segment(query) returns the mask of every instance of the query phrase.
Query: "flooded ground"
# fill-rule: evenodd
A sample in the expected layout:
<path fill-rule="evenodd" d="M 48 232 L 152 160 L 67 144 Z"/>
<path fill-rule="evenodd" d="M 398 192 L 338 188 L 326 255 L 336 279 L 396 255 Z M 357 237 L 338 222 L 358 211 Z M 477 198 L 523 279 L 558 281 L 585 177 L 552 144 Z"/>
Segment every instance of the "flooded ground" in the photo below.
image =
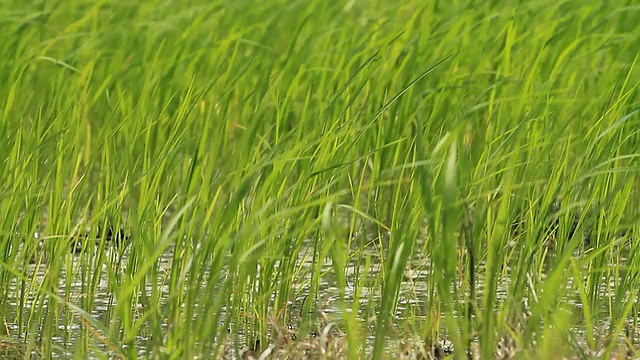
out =
<path fill-rule="evenodd" d="M 19 327 L 16 323 L 39 323 L 38 320 L 28 321 L 32 307 L 42 306 L 46 310 L 48 303 L 39 304 L 33 300 L 42 299 L 34 295 L 38 290 L 38 285 L 46 275 L 47 264 L 36 259 L 24 271 L 30 283 L 14 280 L 10 285 L 7 310 L 15 310 L 5 315 L 9 332 L 14 340 L 29 339 L 38 328 L 27 329 Z M 420 317 L 428 315 L 427 295 L 429 290 L 430 264 L 428 258 L 420 251 L 416 251 L 411 262 L 407 266 L 400 292 L 397 311 L 399 323 L 406 316 Z M 83 279 L 82 266 L 88 266 L 92 258 L 85 255 L 68 254 L 73 258 L 68 267 L 63 269 L 58 284 L 59 296 L 80 307 L 84 306 L 81 301 L 88 286 Z M 325 322 L 335 322 L 339 329 L 341 320 L 339 301 L 340 296 L 330 260 L 326 259 L 323 262 L 316 309 L 325 316 Z M 62 310 L 57 319 L 59 329 L 69 333 L 67 337 L 51 338 L 54 358 L 73 358 L 77 341 L 80 337 L 82 329 L 79 317 L 68 310 Z M 90 314 L 95 319 L 103 323 L 108 323 L 116 305 L 116 301 L 107 281 L 109 273 L 104 264 Z M 370 251 L 365 255 L 370 257 L 371 265 L 366 270 L 362 268 L 362 258 L 351 259 L 346 267 L 348 285 L 344 296 L 347 302 L 354 302 L 354 283 L 356 275 L 361 276 L 366 273 L 368 277 L 375 278 L 383 271 L 381 262 L 376 251 Z M 311 281 L 311 272 L 307 270 L 295 284 L 303 284 L 294 289 L 294 295 L 290 302 L 289 317 L 292 332 L 296 330 L 296 323 L 303 317 L 302 308 L 309 295 L 308 285 Z M 160 299 L 167 299 L 169 295 L 168 279 L 175 250 L 170 247 L 159 259 L 159 275 L 156 288 L 161 290 Z M 371 287 L 365 286 L 360 289 L 361 309 L 375 309 L 375 304 L 369 303 L 378 299 L 377 290 Z M 497 297 L 498 305 L 506 299 L 510 281 L 510 269 L 506 268 L 500 280 Z M 313 264 L 313 248 L 311 243 L 298 255 L 298 262 L 302 268 L 311 268 Z M 128 250 L 119 255 L 114 247 L 110 247 L 105 253 L 113 263 L 126 264 L 130 255 Z M 109 352 L 108 346 L 94 338 L 90 345 L 95 354 Z M 140 335 L 135 342 L 139 355 L 144 357 L 146 352 L 146 337 Z M 366 347 L 372 346 L 374 341 L 374 327 L 372 322 Z M 480 272 L 477 280 L 478 294 L 482 294 L 484 281 Z M 230 358 L 238 357 L 235 349 L 230 348 L 225 355 Z M 372 314 L 362 310 L 361 317 L 364 323 Z M 610 289 L 603 288 L 603 297 L 615 284 L 610 284 Z M 146 290 L 148 294 L 152 294 L 152 287 L 148 284 Z M 25 313 L 17 314 L 15 309 L 23 308 Z M 243 335 L 239 334 L 240 341 L 248 342 Z M 583 333 L 584 329 L 575 329 L 577 334 Z M 566 286 L 567 290 L 572 287 L 570 282 Z M 441 339 L 446 347 L 446 339 Z M 21 317 L 22 321 L 13 321 Z M 35 336 L 36 341 L 43 340 Z M 402 333 L 402 328 L 395 331 Z M 574 306 L 579 307 L 579 301 Z"/>
<path fill-rule="evenodd" d="M 46 277 L 47 267 L 46 261 L 40 262 L 35 258 L 33 263 L 28 265 L 24 272 L 27 278 L 33 279 L 30 283 L 14 280 L 10 285 L 7 310 L 24 308 L 24 314 L 7 313 L 9 333 L 16 339 L 29 339 L 29 330 L 20 328 L 13 320 L 21 316 L 23 320 L 30 316 L 29 312 L 32 306 L 41 306 L 33 300 L 41 299 L 34 294 L 38 291 L 38 284 Z M 401 292 L 398 312 L 402 313 L 410 308 L 419 309 L 425 305 L 421 295 L 426 289 L 429 266 L 417 253 L 411 270 L 407 273 Z M 76 305 L 82 307 L 81 300 L 88 285 L 83 280 L 81 270 L 83 265 L 91 268 L 87 255 L 68 254 L 72 258 L 70 275 L 66 269 L 62 269 L 58 285 L 58 295 Z M 339 292 L 332 271 L 331 261 L 327 259 L 322 264 L 323 275 L 320 280 L 317 304 L 318 311 L 323 313 L 327 320 L 340 323 Z M 53 352 L 56 358 L 70 358 L 74 356 L 73 350 L 80 335 L 79 317 L 62 311 L 58 319 L 60 328 L 68 332 L 68 337 L 51 339 L 54 346 Z M 113 312 L 117 302 L 108 285 L 108 270 L 104 265 L 90 315 L 97 320 L 106 323 Z M 168 278 L 174 254 L 173 248 L 169 248 L 159 260 L 159 273 L 166 274 L 158 278 L 158 288 L 162 289 L 161 298 L 166 299 L 169 295 Z M 308 297 L 308 288 L 304 285 L 295 289 L 295 295 L 290 302 L 290 313 L 291 329 L 295 329 L 295 322 L 302 318 L 301 310 Z M 353 301 L 353 281 L 356 273 L 363 273 L 362 269 L 357 269 L 356 261 L 352 259 L 347 267 L 348 285 L 345 293 L 346 301 Z M 312 248 L 308 247 L 300 252 L 298 260 L 301 267 L 311 267 L 313 259 Z M 379 276 L 382 266 L 376 258 L 376 252 L 370 252 L 374 264 L 367 269 L 368 276 L 373 277 Z M 362 297 L 362 308 L 366 308 L 370 299 L 376 299 L 376 295 L 370 296 L 373 289 L 364 287 Z M 116 260 L 116 249 L 110 248 L 105 255 L 125 265 L 130 254 L 126 251 L 120 260 Z M 139 337 L 136 342 L 141 357 L 145 355 L 145 337 Z M 107 345 L 94 340 L 91 345 L 98 351 L 108 351 Z M 300 284 L 309 284 L 311 275 L 308 271 L 301 280 Z M 147 285 L 147 293 L 152 294 L 151 286 Z M 373 344 L 373 330 L 369 339 Z M 48 303 L 40 305 L 46 308 Z"/>

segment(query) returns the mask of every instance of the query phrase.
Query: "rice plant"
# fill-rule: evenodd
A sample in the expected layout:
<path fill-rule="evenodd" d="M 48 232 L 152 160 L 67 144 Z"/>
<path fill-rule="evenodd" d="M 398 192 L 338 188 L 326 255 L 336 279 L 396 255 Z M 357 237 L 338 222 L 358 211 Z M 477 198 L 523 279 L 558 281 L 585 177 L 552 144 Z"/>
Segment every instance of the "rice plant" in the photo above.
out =
<path fill-rule="evenodd" d="M 633 1 L 486 1 L 228 1 L 214 0 L 121 2 L 112 0 L 6 1 L 0 4 L 0 162 L 0 356 L 8 358 L 299 359 L 638 358 L 640 206 L 640 99 L 639 88 L 640 9 Z"/>

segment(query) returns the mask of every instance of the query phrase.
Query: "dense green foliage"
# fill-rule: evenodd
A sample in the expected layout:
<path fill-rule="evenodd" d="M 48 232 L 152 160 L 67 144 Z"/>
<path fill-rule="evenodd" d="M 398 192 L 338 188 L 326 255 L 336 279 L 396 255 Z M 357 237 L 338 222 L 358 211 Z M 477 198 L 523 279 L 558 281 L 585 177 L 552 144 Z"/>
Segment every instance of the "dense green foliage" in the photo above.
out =
<path fill-rule="evenodd" d="M 0 349 L 15 348 L 43 356 L 153 358 L 228 357 L 259 339 L 262 350 L 284 337 L 280 330 L 294 324 L 297 341 L 329 324 L 340 344 L 328 357 L 389 358 L 410 347 L 408 354 L 440 354 L 439 341 L 451 341 L 454 357 L 505 358 L 510 352 L 529 358 L 604 357 L 635 350 L 640 283 L 639 94 L 640 9 L 634 1 L 322 1 L 218 1 L 10 0 L 0 3 L 0 249 Z M 86 227 L 100 243 L 73 254 L 68 249 Z M 122 228 L 129 238 L 118 248 L 105 235 L 109 228 Z M 295 359 L 308 355 L 289 349 Z"/>

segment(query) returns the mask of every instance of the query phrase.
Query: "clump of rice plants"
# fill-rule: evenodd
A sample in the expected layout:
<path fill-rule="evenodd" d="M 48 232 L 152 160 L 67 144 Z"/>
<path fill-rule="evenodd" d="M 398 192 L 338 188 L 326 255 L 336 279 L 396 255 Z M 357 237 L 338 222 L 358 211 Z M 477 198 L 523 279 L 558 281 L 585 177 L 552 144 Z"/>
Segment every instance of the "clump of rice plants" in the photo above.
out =
<path fill-rule="evenodd" d="M 640 136 L 638 51 L 640 44 L 639 8 L 631 3 L 563 1 L 516 2 L 360 1 L 157 1 L 133 2 L 76 0 L 37 2 L 9 0 L 0 5 L 3 39 L 0 48 L 0 238 L 0 354 L 13 358 L 304 359 L 633 358 L 638 356 L 640 201 L 638 190 Z"/>

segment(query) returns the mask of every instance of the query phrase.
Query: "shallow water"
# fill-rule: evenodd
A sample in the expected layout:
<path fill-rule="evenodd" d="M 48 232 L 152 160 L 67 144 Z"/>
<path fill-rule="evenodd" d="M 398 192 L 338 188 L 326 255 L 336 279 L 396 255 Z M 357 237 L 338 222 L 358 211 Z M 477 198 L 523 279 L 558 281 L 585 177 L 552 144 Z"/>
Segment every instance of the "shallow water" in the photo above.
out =
<path fill-rule="evenodd" d="M 402 321 L 404 316 L 419 317 L 427 315 L 428 300 L 427 296 L 430 276 L 430 261 L 417 250 L 408 266 L 401 286 L 397 310 L 398 322 Z M 15 339 L 26 339 L 30 337 L 29 331 L 20 328 L 13 320 L 20 315 L 25 319 L 29 317 L 29 311 L 34 301 L 39 284 L 45 278 L 47 270 L 46 265 L 30 264 L 23 270 L 27 277 L 34 280 L 30 284 L 23 284 L 14 279 L 10 285 L 6 318 L 11 337 Z M 339 292 L 336 286 L 337 281 L 332 270 L 332 262 L 326 258 L 322 263 L 323 276 L 320 281 L 320 288 L 317 301 L 317 310 L 322 312 L 332 321 L 340 322 Z M 83 331 L 79 323 L 78 316 L 62 312 L 58 318 L 59 329 L 67 332 L 68 336 L 51 338 L 54 358 L 74 358 L 74 348 Z M 68 287 L 70 302 L 82 307 L 83 290 L 87 287 L 82 278 L 79 268 L 89 265 L 90 260 L 85 256 L 81 257 L 70 254 L 72 274 L 68 277 L 67 270 L 63 268 L 58 283 L 58 295 L 63 298 L 67 298 L 65 292 Z M 90 314 L 93 318 L 107 324 L 117 302 L 109 289 L 107 265 L 102 265 L 100 281 Z M 157 279 L 157 288 L 161 290 L 161 301 L 169 296 L 169 288 L 166 284 L 174 253 L 170 247 L 158 261 L 161 276 Z M 346 272 L 348 284 L 345 293 L 345 302 L 354 302 L 354 279 L 356 274 L 363 275 L 362 263 L 361 259 L 352 259 L 347 263 Z M 308 289 L 301 286 L 293 291 L 296 296 L 292 299 L 289 319 L 294 323 L 300 319 L 302 304 L 309 293 Z M 365 286 L 361 289 L 360 317 L 365 319 L 373 314 L 364 313 L 371 301 L 376 302 L 379 297 L 375 288 Z M 510 272 L 507 267 L 498 285 L 497 306 L 507 298 L 510 281 Z M 371 259 L 371 265 L 367 270 L 368 278 L 375 278 L 383 271 L 381 262 L 376 251 L 366 252 Z M 312 268 L 312 243 L 298 255 L 298 263 L 304 268 Z M 90 344 L 90 349 L 98 354 L 110 351 L 105 344 L 94 338 Z M 139 336 L 135 341 L 139 356 L 145 356 L 147 337 Z M 10 312 L 20 307 L 21 289 L 26 288 L 22 315 Z M 310 272 L 304 272 L 302 278 L 296 280 L 293 284 L 309 284 L 311 280 Z M 113 261 L 117 261 L 116 249 L 110 246 L 105 255 Z M 484 281 L 481 273 L 477 273 L 478 294 L 482 294 Z M 120 260 L 120 264 L 127 264 L 129 253 L 125 251 Z M 372 347 L 374 328 L 367 339 L 367 345 Z M 603 295 L 612 290 L 615 283 L 603 288 Z M 145 290 L 149 295 L 152 291 L 152 286 L 148 284 Z M 577 335 L 583 333 L 585 329 L 574 329 Z M 573 285 L 568 281 L 565 289 L 570 289 Z M 234 358 L 234 352 L 226 354 Z M 417 249 L 420 249 L 422 244 L 418 244 Z M 581 305 L 576 301 L 576 308 Z"/>

